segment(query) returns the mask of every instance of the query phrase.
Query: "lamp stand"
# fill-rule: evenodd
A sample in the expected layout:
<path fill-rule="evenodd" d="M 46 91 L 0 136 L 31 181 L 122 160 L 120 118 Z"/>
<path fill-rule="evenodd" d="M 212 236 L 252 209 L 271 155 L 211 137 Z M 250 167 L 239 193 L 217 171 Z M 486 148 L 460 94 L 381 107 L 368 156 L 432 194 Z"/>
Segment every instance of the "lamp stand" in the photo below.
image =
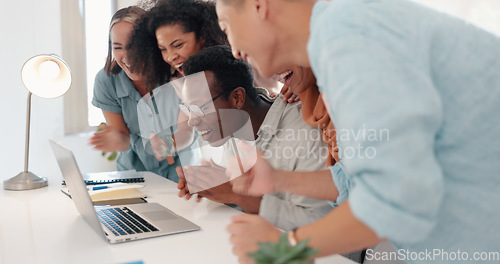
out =
<path fill-rule="evenodd" d="M 48 186 L 48 182 L 47 178 L 41 178 L 37 176 L 33 173 L 28 170 L 29 149 L 30 127 L 31 98 L 32 94 L 30 91 L 28 94 L 27 104 L 26 125 L 25 152 L 25 160 L 24 171 L 20 173 L 14 177 L 4 181 L 4 189 L 9 190 L 28 190 L 40 188 Z"/>

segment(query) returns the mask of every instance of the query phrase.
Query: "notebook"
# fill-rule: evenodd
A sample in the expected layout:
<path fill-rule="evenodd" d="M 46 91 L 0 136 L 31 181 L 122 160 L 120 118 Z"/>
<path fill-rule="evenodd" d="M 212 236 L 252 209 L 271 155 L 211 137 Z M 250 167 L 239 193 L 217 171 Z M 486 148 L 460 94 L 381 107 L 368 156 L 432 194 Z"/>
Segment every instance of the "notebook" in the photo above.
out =
<path fill-rule="evenodd" d="M 200 230 L 200 227 L 171 211 L 159 204 L 155 203 L 129 204 L 118 206 L 100 206 L 96 208 L 93 205 L 86 186 L 73 154 L 72 151 L 50 139 L 49 141 L 63 176 L 71 193 L 72 199 L 78 211 L 85 221 L 102 237 L 110 243 L 118 243 L 154 237 L 191 231 Z"/>
<path fill-rule="evenodd" d="M 118 171 L 108 172 L 88 173 L 83 176 L 84 180 L 87 185 L 107 184 L 112 183 L 120 183 L 118 182 L 127 183 L 137 183 L 144 182 L 144 178 L 138 173 L 134 170 L 129 170 L 127 171 Z M 63 185 L 65 185 L 65 181 L 63 181 Z"/>
<path fill-rule="evenodd" d="M 136 184 L 116 183 L 112 183 L 112 184 L 92 186 L 87 186 L 87 189 L 94 205 L 116 205 L 127 204 L 142 203 L 147 202 L 144 198 L 148 197 L 142 192 L 138 189 L 144 187 L 144 184 L 140 185 Z M 63 185 L 60 190 L 69 197 L 71 198 L 71 194 L 67 186 Z"/>

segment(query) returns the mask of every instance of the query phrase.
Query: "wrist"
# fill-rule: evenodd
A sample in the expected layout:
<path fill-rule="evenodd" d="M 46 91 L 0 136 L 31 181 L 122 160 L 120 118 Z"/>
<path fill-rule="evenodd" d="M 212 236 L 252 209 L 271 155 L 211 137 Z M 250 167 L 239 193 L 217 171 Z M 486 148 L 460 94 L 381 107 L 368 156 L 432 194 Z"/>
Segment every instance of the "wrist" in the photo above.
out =
<path fill-rule="evenodd" d="M 297 240 L 296 232 L 297 228 L 294 228 L 294 229 L 287 232 L 287 236 L 289 244 L 293 247 L 294 246 L 298 243 L 298 238 Z"/>
<path fill-rule="evenodd" d="M 121 152 L 129 149 L 131 144 L 130 139 L 130 135 L 127 135 L 122 133 L 121 135 L 122 139 L 120 140 L 121 142 L 119 149 L 116 149 Z"/>
<path fill-rule="evenodd" d="M 286 192 L 286 182 L 283 178 L 284 173 L 286 173 L 285 171 L 281 170 L 274 170 L 274 171 L 271 175 L 271 176 L 273 183 L 273 192 Z"/>
<path fill-rule="evenodd" d="M 247 196 L 235 194 L 234 203 L 238 205 L 245 213 L 256 214 L 258 214 L 260 210 L 260 204 L 262 197 L 259 197 Z"/>
<path fill-rule="evenodd" d="M 268 232 L 268 237 L 267 241 L 278 242 L 280 238 L 284 233 L 283 231 L 275 227 L 273 227 L 271 232 Z"/>
<path fill-rule="evenodd" d="M 166 150 L 166 154 L 168 155 L 172 155 L 175 151 L 175 141 L 173 137 L 171 136 L 162 136 L 163 139 L 165 139 L 166 143 L 168 146 L 168 148 Z"/>

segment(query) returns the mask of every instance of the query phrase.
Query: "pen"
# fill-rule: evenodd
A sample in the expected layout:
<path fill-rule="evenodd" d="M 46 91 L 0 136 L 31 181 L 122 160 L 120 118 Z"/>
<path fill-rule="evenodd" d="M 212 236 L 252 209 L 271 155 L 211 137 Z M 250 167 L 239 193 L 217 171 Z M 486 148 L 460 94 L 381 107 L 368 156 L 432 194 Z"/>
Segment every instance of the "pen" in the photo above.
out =
<path fill-rule="evenodd" d="M 92 187 L 92 190 L 96 191 L 95 190 L 107 189 L 109 187 L 107 186 L 94 186 L 96 187 Z"/>

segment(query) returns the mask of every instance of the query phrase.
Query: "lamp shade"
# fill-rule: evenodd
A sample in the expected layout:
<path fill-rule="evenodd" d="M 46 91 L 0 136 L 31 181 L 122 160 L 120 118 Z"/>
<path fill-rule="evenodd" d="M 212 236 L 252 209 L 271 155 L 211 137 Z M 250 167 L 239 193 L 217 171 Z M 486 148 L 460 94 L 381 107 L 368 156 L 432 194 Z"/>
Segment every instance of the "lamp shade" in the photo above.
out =
<path fill-rule="evenodd" d="M 31 58 L 25 62 L 22 68 L 21 73 L 22 80 L 26 88 L 32 93 L 39 97 L 46 98 L 55 98 L 64 95 L 69 90 L 71 83 L 71 75 L 69 67 L 62 59 L 55 55 L 51 54 L 45 54 L 41 55 L 38 55 Z"/>

